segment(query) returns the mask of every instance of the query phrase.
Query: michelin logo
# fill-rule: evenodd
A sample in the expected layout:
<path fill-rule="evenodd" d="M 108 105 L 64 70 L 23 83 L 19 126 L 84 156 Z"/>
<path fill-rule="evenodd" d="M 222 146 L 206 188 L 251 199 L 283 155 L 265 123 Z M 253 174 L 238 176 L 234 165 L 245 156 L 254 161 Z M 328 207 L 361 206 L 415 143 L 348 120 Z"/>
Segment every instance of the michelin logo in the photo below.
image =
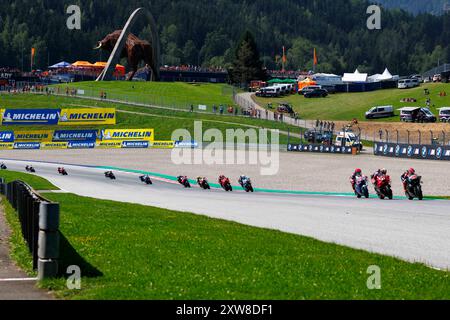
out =
<path fill-rule="evenodd" d="M 149 146 L 149 142 L 145 141 L 124 141 L 122 145 L 123 148 L 148 148 Z"/>

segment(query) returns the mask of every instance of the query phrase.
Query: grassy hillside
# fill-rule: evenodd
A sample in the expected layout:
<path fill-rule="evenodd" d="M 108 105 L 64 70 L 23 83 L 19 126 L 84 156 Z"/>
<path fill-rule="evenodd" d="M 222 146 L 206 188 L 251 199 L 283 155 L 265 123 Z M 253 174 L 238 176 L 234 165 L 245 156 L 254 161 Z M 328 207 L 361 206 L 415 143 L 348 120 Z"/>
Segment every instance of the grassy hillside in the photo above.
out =
<path fill-rule="evenodd" d="M 448 272 L 437 271 L 420 264 L 412 264 L 389 257 L 318 241 L 310 238 L 257 228 L 200 216 L 150 207 L 81 197 L 70 194 L 44 194 L 48 198 L 61 204 L 61 270 L 70 265 L 79 265 L 82 271 L 82 290 L 68 290 L 64 278 L 43 282 L 41 286 L 55 291 L 58 297 L 69 299 L 293 299 L 448 299 L 450 295 L 450 278 Z M 20 239 L 20 226 L 8 205 L 8 220 L 13 229 L 13 255 L 19 259 L 21 266 L 29 266 L 29 258 Z M 368 290 L 366 285 L 368 277 L 367 270 L 370 265 L 380 266 L 382 274 L 382 290 Z"/>
<path fill-rule="evenodd" d="M 307 99 L 297 94 L 295 95 L 278 98 L 254 98 L 262 106 L 266 106 L 271 102 L 275 105 L 281 102 L 287 102 L 292 103 L 295 109 L 303 119 L 309 119 L 339 120 L 348 121 L 356 117 L 359 120 L 365 120 L 365 114 L 371 107 L 385 105 L 393 105 L 396 109 L 408 106 L 425 106 L 428 96 L 431 100 L 431 111 L 437 115 L 438 113 L 437 108 L 446 106 L 450 106 L 450 84 L 424 84 L 419 88 L 402 90 L 398 89 L 390 89 L 359 93 L 344 93 L 332 94 L 325 98 L 319 98 Z M 417 103 L 401 103 L 400 100 L 404 98 L 413 98 L 417 99 Z M 399 121 L 399 111 L 395 117 L 381 120 L 382 121 Z M 429 89 L 431 95 L 425 96 L 424 92 L 425 87 Z M 447 97 L 440 97 L 439 94 L 442 90 L 447 93 Z"/>
<path fill-rule="evenodd" d="M 166 83 L 162 82 L 158 83 L 115 81 L 110 82 L 80 82 L 68 85 L 69 87 L 84 90 L 86 96 L 99 98 L 101 92 L 106 93 L 108 99 L 150 104 L 167 107 L 188 110 L 192 104 L 197 109 L 198 105 L 207 105 L 208 111 L 212 111 L 212 106 L 229 105 L 234 105 L 233 98 L 233 87 L 227 85 L 217 84 L 191 83 L 193 84 L 179 82 L 171 83 Z M 67 85 L 57 85 L 54 87 L 60 87 L 62 93 L 66 91 Z"/>

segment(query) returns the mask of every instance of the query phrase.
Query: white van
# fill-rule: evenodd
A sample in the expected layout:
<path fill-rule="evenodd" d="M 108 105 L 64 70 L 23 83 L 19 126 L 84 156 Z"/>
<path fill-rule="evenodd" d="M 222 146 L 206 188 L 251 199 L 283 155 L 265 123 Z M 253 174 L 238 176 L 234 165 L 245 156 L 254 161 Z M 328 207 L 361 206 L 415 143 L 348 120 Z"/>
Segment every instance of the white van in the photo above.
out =
<path fill-rule="evenodd" d="M 415 84 L 411 79 L 405 79 L 403 80 L 399 80 L 398 85 L 398 89 L 403 89 L 412 88 L 416 85 Z"/>
<path fill-rule="evenodd" d="M 363 145 L 359 142 L 356 135 L 352 132 L 340 132 L 337 136 L 335 142 L 335 146 L 342 147 L 340 146 L 351 147 L 357 147 L 360 151 L 363 149 Z"/>

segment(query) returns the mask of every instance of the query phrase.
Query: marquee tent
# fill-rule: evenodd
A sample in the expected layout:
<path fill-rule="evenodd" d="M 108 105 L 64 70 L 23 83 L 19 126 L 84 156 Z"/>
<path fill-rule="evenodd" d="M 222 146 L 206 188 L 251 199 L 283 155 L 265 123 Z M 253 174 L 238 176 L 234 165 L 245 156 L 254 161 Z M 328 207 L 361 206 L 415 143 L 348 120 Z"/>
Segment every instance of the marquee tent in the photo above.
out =
<path fill-rule="evenodd" d="M 71 67 L 82 68 L 91 68 L 95 67 L 95 65 L 90 63 L 91 62 L 85 61 L 77 61 L 71 65 L 73 66 Z"/>
<path fill-rule="evenodd" d="M 360 73 L 358 69 L 356 69 L 354 73 L 344 73 L 342 80 L 344 82 L 350 83 L 348 82 L 357 83 L 364 83 L 368 81 L 368 74 L 366 73 Z"/>
<path fill-rule="evenodd" d="M 61 62 L 60 62 L 56 64 L 49 67 L 49 69 L 57 69 L 70 67 L 71 65 L 70 63 L 63 61 Z"/>

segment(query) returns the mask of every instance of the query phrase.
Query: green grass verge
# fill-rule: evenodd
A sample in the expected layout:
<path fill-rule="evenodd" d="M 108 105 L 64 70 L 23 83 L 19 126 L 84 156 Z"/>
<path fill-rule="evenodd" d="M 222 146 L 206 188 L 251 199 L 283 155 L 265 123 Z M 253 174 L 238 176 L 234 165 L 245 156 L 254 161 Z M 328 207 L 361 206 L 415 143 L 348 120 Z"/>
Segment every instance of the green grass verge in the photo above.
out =
<path fill-rule="evenodd" d="M 5 179 L 7 183 L 8 182 L 19 180 L 23 181 L 27 183 L 35 190 L 59 190 L 58 188 L 45 179 L 35 175 L 24 173 L 5 170 L 0 171 L 0 177 Z"/>
<path fill-rule="evenodd" d="M 36 276 L 36 272 L 33 269 L 32 257 L 29 251 L 26 243 L 23 237 L 19 220 L 16 212 L 9 203 L 2 195 L 0 207 L 1 206 L 6 217 L 6 220 L 11 230 L 11 234 L 9 239 L 10 249 L 10 255 L 12 259 L 16 262 L 19 267 L 27 273 L 32 276 Z"/>
<path fill-rule="evenodd" d="M 284 124 L 271 121 L 224 115 L 223 116 L 203 113 L 193 113 L 181 111 L 160 109 L 143 107 L 137 107 L 121 104 L 114 104 L 103 102 L 92 101 L 68 97 L 62 97 L 28 94 L 22 94 L 18 95 L 0 95 L 0 105 L 4 108 L 59 108 L 102 107 L 114 107 L 123 112 L 118 112 L 118 124 L 114 127 L 119 128 L 140 128 L 147 127 L 155 129 L 156 140 L 171 140 L 172 134 L 176 129 L 185 128 L 193 135 L 195 121 L 202 121 L 203 130 L 214 129 L 218 129 L 225 135 L 227 129 L 246 129 L 257 128 L 278 129 L 285 132 L 289 129 L 298 133 L 300 129 L 295 127 Z M 31 130 L 68 129 L 68 126 L 55 126 L 50 128 L 49 126 L 16 126 L 14 130 L 21 130 L 26 129 Z M 280 134 L 280 144 L 287 144 L 288 139 L 286 135 Z M 84 128 L 101 129 L 105 126 L 85 126 L 77 128 Z M 295 143 L 299 141 L 297 138 L 291 137 L 291 142 Z M 75 129 L 78 127 L 72 127 L 69 129 Z"/>
<path fill-rule="evenodd" d="M 66 256 L 63 265 L 82 263 L 81 268 L 90 273 L 82 279 L 82 291 L 66 290 L 64 279 L 43 282 L 42 286 L 55 290 L 59 297 L 71 299 L 448 299 L 450 295 L 450 273 L 434 270 L 419 264 L 412 264 L 388 257 L 326 243 L 307 238 L 189 214 L 143 206 L 84 198 L 69 194 L 45 194 L 48 198 L 61 203 L 61 230 L 71 247 L 83 257 L 84 263 L 77 257 Z M 372 265 L 380 266 L 382 274 L 382 290 L 368 290 L 366 284 L 368 276 L 367 268 Z"/>
<path fill-rule="evenodd" d="M 159 82 L 139 82 L 117 81 L 110 82 L 76 82 L 78 83 L 56 85 L 53 87 L 60 87 L 61 93 L 65 93 L 67 87 L 84 90 L 86 96 L 96 97 L 100 97 L 100 92 L 107 92 L 107 99 L 135 102 L 182 109 L 189 109 L 192 104 L 196 108 L 200 105 L 206 105 L 211 112 L 213 104 L 219 107 L 221 104 L 225 106 L 234 105 L 233 98 L 233 87 L 225 84 L 214 84 L 198 83 L 192 84 L 180 82 L 169 83 Z"/>
<path fill-rule="evenodd" d="M 279 98 L 256 98 L 256 101 L 262 106 L 266 107 L 268 103 L 273 103 L 274 106 L 281 102 L 288 102 L 292 104 L 296 112 L 298 112 L 302 119 L 319 119 L 348 121 L 355 118 L 361 121 L 365 121 L 365 112 L 375 106 L 388 105 L 392 105 L 397 109 L 408 106 L 425 106 L 428 96 L 431 100 L 432 106 L 430 110 L 438 116 L 438 108 L 446 106 L 450 106 L 450 84 L 439 83 L 435 84 L 422 84 L 419 88 L 403 90 L 399 89 L 390 89 L 359 93 L 344 93 L 332 94 L 325 98 L 319 98 L 307 99 L 297 94 Z M 399 121 L 399 112 L 396 111 L 397 116 L 386 119 L 378 119 L 373 121 L 388 121 L 390 122 Z M 400 100 L 404 98 L 413 98 L 417 99 L 417 103 L 401 103 Z M 424 95 L 424 88 L 430 89 L 430 96 Z M 440 98 L 439 93 L 444 90 L 448 96 Z"/>

